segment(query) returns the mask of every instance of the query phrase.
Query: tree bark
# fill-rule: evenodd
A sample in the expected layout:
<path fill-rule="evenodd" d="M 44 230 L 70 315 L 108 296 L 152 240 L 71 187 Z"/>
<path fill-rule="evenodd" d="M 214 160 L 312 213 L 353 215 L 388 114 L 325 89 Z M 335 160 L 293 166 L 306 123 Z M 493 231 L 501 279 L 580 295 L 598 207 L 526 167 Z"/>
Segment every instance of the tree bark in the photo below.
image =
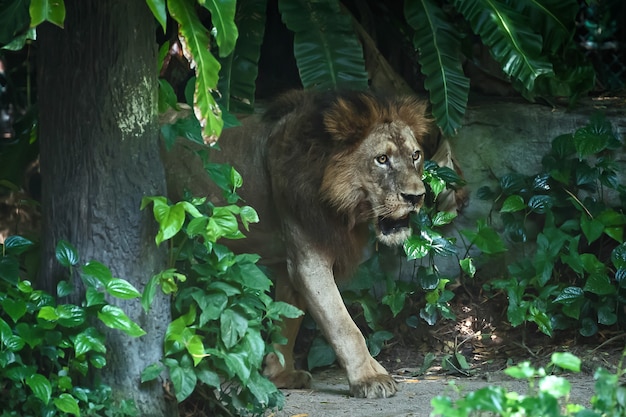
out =
<path fill-rule="evenodd" d="M 144 0 L 65 0 L 67 12 L 64 30 L 46 23 L 39 28 L 39 136 L 41 153 L 43 229 L 42 236 L 42 282 L 50 289 L 55 288 L 58 277 L 66 273 L 55 260 L 54 249 L 59 239 L 65 239 L 77 248 L 82 262 L 97 260 L 108 266 L 115 276 L 126 279 L 141 291 L 151 276 L 165 267 L 165 254 L 155 248 L 156 225 L 149 211 L 139 211 L 143 195 L 165 195 L 165 177 L 158 150 L 157 97 L 157 70 L 154 20 Z M 164 333 L 171 319 L 168 298 L 157 298 L 148 314 L 144 314 L 138 299 L 125 302 L 110 300 L 121 308 L 148 333 L 142 338 L 131 338 L 120 331 L 107 329 L 107 365 L 103 370 L 103 381 L 112 387 L 117 399 L 133 398 L 142 416 L 176 416 L 176 404 L 166 401 L 160 380 L 145 384 L 140 384 L 140 373 L 146 366 L 161 360 Z"/>

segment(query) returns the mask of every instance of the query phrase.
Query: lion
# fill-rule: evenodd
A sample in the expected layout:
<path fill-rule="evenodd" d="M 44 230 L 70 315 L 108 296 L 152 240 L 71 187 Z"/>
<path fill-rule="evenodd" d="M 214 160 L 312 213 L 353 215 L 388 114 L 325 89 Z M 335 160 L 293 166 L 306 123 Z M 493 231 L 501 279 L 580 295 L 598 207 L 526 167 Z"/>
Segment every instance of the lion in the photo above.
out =
<path fill-rule="evenodd" d="M 398 385 L 381 364 L 370 355 L 363 335 L 352 319 L 341 297 L 336 281 L 350 276 L 360 262 L 371 231 L 382 244 L 393 246 L 401 245 L 411 233 L 409 216 L 421 209 L 426 191 L 422 178 L 425 157 L 423 141 L 431 128 L 431 121 L 426 115 L 427 103 L 414 97 L 386 97 L 367 92 L 316 92 L 297 90 L 282 95 L 260 117 L 251 116 L 244 121 L 242 126 L 225 130 L 219 142 L 221 152 L 212 152 L 212 162 L 229 162 L 241 173 L 245 183 L 238 192 L 245 202 L 257 210 L 261 222 L 251 226 L 247 238 L 227 243 L 233 251 L 258 253 L 275 274 L 275 297 L 310 313 L 336 353 L 339 364 L 346 370 L 351 396 L 367 398 L 388 397 L 395 395 Z M 266 357 L 263 373 L 279 388 L 305 388 L 311 385 L 311 374 L 294 368 L 293 348 L 302 317 L 284 320 L 282 331 L 288 343 L 274 347 L 285 358 L 282 363 L 273 352 Z M 170 196 L 185 188 L 216 201 L 221 197 L 199 164 L 176 149 L 164 156 Z"/>

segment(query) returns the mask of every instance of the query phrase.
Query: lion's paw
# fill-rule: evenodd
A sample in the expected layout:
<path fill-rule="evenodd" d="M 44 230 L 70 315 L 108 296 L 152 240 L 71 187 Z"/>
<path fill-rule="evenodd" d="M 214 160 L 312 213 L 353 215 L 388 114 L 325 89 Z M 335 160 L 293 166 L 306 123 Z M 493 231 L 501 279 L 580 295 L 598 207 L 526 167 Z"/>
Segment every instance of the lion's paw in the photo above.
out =
<path fill-rule="evenodd" d="M 398 390 L 398 386 L 395 380 L 389 374 L 377 374 L 362 380 L 350 384 L 350 394 L 355 397 L 360 398 L 386 398 L 394 396 Z"/>

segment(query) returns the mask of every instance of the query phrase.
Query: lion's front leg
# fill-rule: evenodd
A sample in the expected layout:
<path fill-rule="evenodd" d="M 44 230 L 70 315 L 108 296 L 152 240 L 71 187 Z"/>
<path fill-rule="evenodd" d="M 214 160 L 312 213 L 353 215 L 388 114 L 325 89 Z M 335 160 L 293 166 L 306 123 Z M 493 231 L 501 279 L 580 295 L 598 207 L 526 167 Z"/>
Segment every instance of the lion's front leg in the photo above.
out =
<path fill-rule="evenodd" d="M 388 373 L 370 354 L 362 334 L 348 313 L 336 284 L 332 270 L 332 257 L 320 253 L 314 249 L 312 245 L 303 245 L 301 239 L 297 248 L 292 248 L 289 259 L 289 272 L 294 285 L 306 301 L 308 309 L 328 341 L 335 351 L 341 366 L 346 369 L 349 382 L 351 395 L 364 398 L 383 398 L 395 395 L 398 385 Z"/>

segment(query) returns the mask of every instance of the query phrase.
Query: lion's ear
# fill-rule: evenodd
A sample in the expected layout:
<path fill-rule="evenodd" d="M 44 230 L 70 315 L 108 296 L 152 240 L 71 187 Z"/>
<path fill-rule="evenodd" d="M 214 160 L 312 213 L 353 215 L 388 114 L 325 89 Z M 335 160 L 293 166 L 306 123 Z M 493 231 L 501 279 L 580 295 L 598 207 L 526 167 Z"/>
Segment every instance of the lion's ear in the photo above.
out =
<path fill-rule="evenodd" d="M 373 123 L 371 118 L 372 110 L 370 107 L 376 105 L 368 97 L 364 96 L 358 101 L 339 98 L 324 115 L 324 123 L 326 131 L 336 140 L 347 142 L 355 142 L 365 137 L 369 132 Z"/>

